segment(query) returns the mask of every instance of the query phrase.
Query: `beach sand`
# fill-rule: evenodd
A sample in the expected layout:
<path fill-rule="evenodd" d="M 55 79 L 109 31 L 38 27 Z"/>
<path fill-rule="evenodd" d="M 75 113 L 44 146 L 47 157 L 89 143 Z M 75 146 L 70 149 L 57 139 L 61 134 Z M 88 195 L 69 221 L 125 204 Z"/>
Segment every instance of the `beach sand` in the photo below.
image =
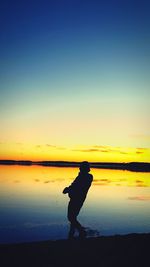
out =
<path fill-rule="evenodd" d="M 90 266 L 92 267 L 97 266 L 104 267 L 115 266 L 123 267 L 136 266 L 145 267 L 149 266 L 150 250 L 150 233 L 148 234 L 140 234 L 118 235 L 107 237 L 105 236 L 93 238 L 89 238 L 82 240 L 77 239 L 73 240 L 44 241 L 40 242 L 22 243 L 23 244 L 0 245 L 0 257 L 1 261 L 0 266 L 2 267 L 6 266 L 17 267 L 37 267 L 74 266 L 78 267 L 83 266 Z"/>

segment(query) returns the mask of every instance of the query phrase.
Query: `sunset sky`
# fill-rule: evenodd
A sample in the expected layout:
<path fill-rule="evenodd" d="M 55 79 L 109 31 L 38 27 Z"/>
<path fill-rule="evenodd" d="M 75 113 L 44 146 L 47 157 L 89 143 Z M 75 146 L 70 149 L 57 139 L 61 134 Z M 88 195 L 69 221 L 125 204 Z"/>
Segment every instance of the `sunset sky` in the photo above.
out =
<path fill-rule="evenodd" d="M 12 1 L 8 0 L 1 3 L 0 20 L 1 25 L 0 46 L 0 123 L 1 127 L 0 136 L 0 159 L 57 160 L 79 160 L 120 162 L 139 161 L 150 162 L 150 48 L 150 5 L 149 1 L 118 0 L 104 1 L 72 0 Z"/>

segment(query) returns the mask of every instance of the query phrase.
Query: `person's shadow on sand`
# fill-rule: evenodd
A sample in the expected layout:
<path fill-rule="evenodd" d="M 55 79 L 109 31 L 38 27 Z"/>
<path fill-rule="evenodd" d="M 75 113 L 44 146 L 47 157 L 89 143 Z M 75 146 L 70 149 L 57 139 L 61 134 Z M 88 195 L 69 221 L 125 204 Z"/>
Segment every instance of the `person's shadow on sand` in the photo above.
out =
<path fill-rule="evenodd" d="M 70 239 L 74 238 L 75 231 L 77 230 L 80 238 L 84 238 L 86 237 L 86 233 L 85 228 L 81 225 L 77 219 L 77 217 L 84 202 L 86 198 L 87 193 L 90 187 L 93 180 L 93 177 L 90 173 L 89 175 L 90 170 L 90 166 L 88 162 L 85 161 L 80 164 L 80 171 L 78 175 L 71 185 L 70 186 L 65 188 L 63 191 L 64 194 L 68 193 L 70 200 L 68 206 L 68 212 L 67 216 L 70 223 L 70 228 L 68 236 L 69 240 Z"/>

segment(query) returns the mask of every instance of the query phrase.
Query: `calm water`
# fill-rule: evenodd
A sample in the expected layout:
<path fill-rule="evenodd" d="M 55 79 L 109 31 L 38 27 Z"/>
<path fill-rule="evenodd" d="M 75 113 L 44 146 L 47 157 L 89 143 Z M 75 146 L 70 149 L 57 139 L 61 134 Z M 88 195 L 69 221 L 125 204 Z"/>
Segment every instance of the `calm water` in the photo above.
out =
<path fill-rule="evenodd" d="M 66 216 L 68 200 L 67 195 L 63 195 L 62 191 L 64 187 L 69 185 L 78 174 L 78 168 L 72 168 L 43 167 L 39 166 L 0 166 L 0 243 L 24 242 L 25 241 L 42 240 L 67 238 L 68 228 L 68 222 Z M 140 233 L 145 232 L 150 232 L 150 173 L 140 173 L 117 170 L 111 170 L 91 169 L 91 172 L 94 176 L 94 180 L 89 192 L 87 198 L 78 218 L 82 224 L 90 229 L 87 233 L 94 236 L 99 234 L 104 235 L 123 234 L 136 232 Z"/>

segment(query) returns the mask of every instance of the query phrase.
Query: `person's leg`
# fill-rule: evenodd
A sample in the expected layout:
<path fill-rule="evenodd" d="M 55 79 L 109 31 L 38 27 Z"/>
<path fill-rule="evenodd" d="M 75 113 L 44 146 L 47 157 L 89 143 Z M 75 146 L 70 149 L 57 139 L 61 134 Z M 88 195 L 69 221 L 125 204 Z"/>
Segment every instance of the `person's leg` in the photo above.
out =
<path fill-rule="evenodd" d="M 68 237 L 68 239 L 72 239 L 74 236 L 75 232 L 75 228 L 73 223 L 71 221 L 70 223 L 70 227 Z"/>
<path fill-rule="evenodd" d="M 86 235 L 86 233 L 82 225 L 78 222 L 77 217 L 81 208 L 83 204 L 83 202 L 76 201 L 70 200 L 69 204 L 68 205 L 68 219 L 70 222 L 71 223 L 70 227 L 69 236 L 67 237 L 72 238 L 74 236 L 75 230 L 76 229 L 78 230 L 80 238 L 81 237 L 85 237 Z"/>
<path fill-rule="evenodd" d="M 74 237 L 76 226 L 75 221 L 74 223 L 75 218 L 75 214 L 74 210 L 75 212 L 74 206 L 75 206 L 73 201 L 70 199 L 70 201 L 68 205 L 68 212 L 67 216 L 70 223 L 70 227 L 68 237 L 70 239 Z"/>

